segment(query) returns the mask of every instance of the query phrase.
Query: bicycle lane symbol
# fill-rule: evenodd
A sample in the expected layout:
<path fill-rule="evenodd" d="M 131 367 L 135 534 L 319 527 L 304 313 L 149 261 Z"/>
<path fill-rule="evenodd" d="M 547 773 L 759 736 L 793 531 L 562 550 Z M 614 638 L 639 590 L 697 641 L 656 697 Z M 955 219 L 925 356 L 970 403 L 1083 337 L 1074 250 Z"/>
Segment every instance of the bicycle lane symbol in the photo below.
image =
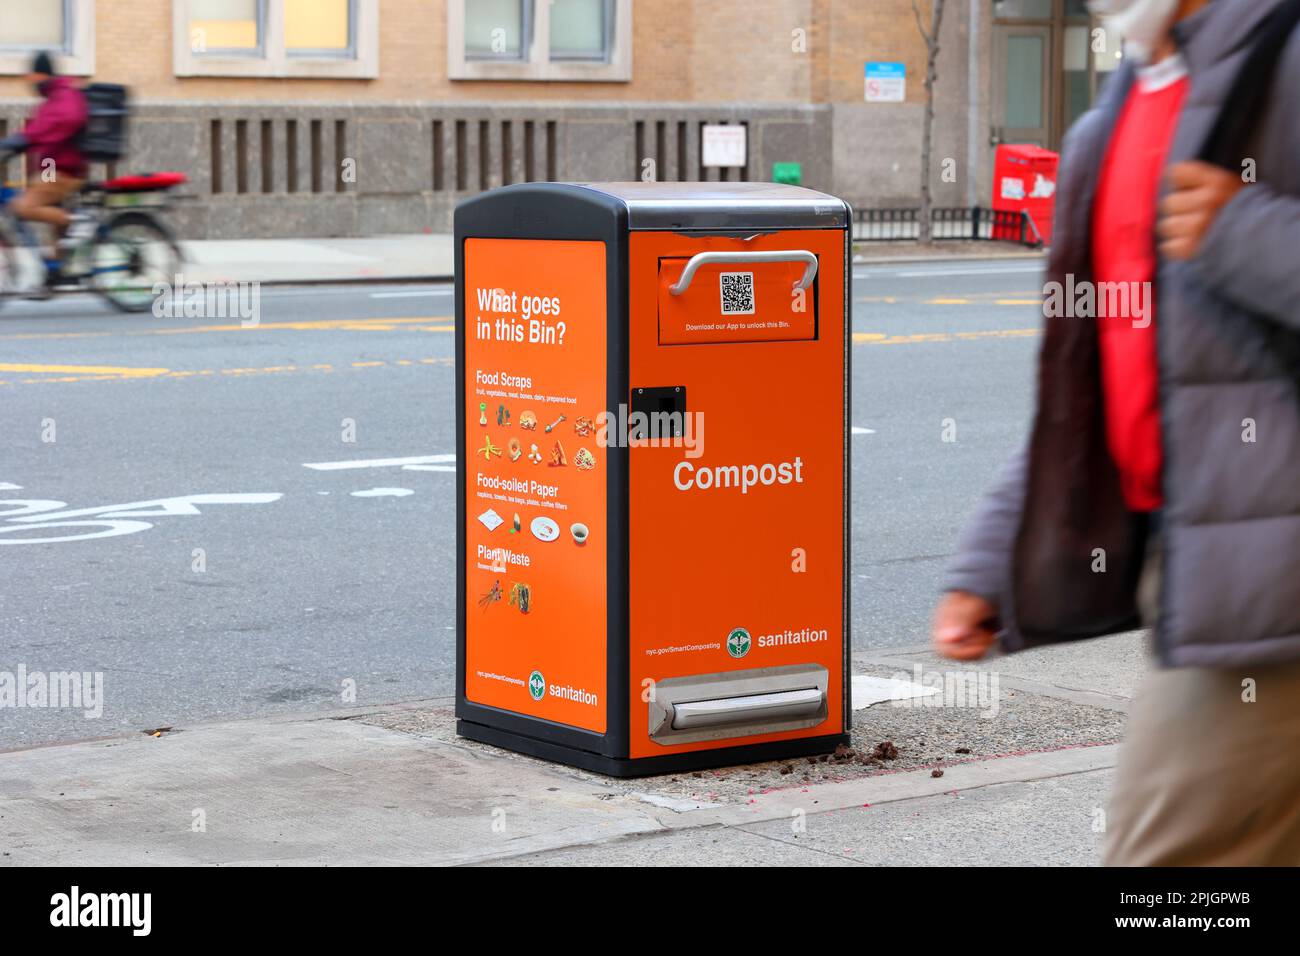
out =
<path fill-rule="evenodd" d="M 180 516 L 196 516 L 202 514 L 199 505 L 268 504 L 283 498 L 281 493 L 237 493 L 233 494 L 200 494 L 64 511 L 68 503 L 49 499 L 0 499 L 0 517 L 5 523 L 0 526 L 0 545 L 46 544 L 100 539 L 137 533 L 151 529 L 154 522 L 138 519 Z M 74 533 L 46 534 L 50 531 L 62 532 L 66 529 L 81 529 Z M 32 536 L 18 536 L 25 532 L 37 532 Z"/>

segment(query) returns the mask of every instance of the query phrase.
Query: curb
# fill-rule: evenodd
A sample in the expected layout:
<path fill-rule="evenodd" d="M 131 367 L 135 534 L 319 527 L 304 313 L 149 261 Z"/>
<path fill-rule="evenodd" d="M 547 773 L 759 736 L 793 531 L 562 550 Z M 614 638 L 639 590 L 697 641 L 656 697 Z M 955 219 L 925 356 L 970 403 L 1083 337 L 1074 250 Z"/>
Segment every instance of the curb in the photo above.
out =
<path fill-rule="evenodd" d="M 304 286 L 385 285 L 448 283 L 454 282 L 454 275 L 418 275 L 377 277 L 373 276 L 314 278 L 283 278 L 254 280 L 238 279 L 231 277 L 213 277 L 207 281 L 233 282 L 240 281 L 253 281 L 264 287 Z"/>

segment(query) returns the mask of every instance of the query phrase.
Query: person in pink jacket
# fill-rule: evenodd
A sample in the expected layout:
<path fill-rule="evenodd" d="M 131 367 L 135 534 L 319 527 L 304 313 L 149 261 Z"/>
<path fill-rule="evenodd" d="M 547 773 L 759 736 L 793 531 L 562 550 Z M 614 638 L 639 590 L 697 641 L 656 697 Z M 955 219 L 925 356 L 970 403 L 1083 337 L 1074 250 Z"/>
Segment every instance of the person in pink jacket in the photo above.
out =
<path fill-rule="evenodd" d="M 21 219 L 51 225 L 61 237 L 73 219 L 62 204 L 82 188 L 87 174 L 87 163 L 78 145 L 78 137 L 88 121 L 88 108 L 85 95 L 71 79 L 55 75 L 51 57 L 46 53 L 38 53 L 26 78 L 44 99 L 21 131 L 0 141 L 0 152 L 28 152 L 28 187 L 11 202 L 11 208 Z M 56 267 L 52 272 L 52 282 L 58 279 Z"/>

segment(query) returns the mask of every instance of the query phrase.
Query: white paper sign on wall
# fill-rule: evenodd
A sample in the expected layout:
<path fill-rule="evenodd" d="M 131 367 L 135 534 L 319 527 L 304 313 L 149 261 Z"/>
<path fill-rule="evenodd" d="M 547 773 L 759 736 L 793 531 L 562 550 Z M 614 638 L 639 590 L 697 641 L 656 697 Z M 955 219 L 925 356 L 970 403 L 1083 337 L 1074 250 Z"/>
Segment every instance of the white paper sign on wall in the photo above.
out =
<path fill-rule="evenodd" d="M 746 165 L 747 153 L 747 127 L 740 124 L 718 125 L 704 125 L 702 135 L 702 147 L 703 165 L 707 167 L 742 167 Z"/>

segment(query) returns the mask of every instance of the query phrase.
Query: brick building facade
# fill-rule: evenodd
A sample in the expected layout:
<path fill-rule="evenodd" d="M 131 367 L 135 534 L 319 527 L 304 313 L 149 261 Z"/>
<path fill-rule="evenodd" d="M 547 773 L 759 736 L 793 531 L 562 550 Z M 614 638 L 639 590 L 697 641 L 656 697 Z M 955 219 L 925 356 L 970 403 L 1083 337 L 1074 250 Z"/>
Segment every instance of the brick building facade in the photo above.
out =
<path fill-rule="evenodd" d="M 455 201 L 487 187 L 528 179 L 770 179 L 775 162 L 798 162 L 804 183 L 866 206 L 914 205 L 918 192 L 925 50 L 909 0 L 309 0 L 0 0 L 0 127 L 13 128 L 31 103 L 20 76 L 33 48 L 58 46 L 64 71 L 131 87 L 135 106 L 130 155 L 119 168 L 185 170 L 194 180 L 179 215 L 184 233 L 196 237 L 359 235 L 447 229 Z M 1019 90 L 1036 48 L 1043 57 L 1044 82 L 1051 86 L 1071 27 L 1088 26 L 1072 0 L 946 0 L 936 100 L 935 159 L 951 159 L 952 182 L 934 173 L 935 200 L 942 205 L 987 204 L 993 141 L 1009 95 L 1021 115 L 1035 104 Z M 704 166 L 703 126 L 741 123 L 747 130 L 744 166 Z M 869 62 L 903 63 L 907 74 L 902 102 L 866 102 L 863 66 Z M 1063 124 L 1048 108 L 1064 94 L 1040 91 L 1041 139 L 1052 146 Z"/>

